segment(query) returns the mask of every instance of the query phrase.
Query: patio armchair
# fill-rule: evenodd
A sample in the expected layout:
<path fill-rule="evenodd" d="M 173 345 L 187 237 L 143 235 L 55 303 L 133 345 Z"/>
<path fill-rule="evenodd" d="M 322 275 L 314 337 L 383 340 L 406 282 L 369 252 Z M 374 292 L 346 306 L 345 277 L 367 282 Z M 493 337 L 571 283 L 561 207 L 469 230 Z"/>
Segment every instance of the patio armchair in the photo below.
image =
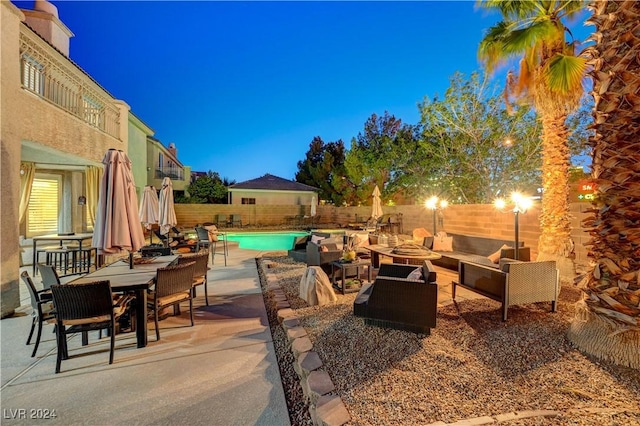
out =
<path fill-rule="evenodd" d="M 26 344 L 29 345 L 37 323 L 38 328 L 34 348 L 31 357 L 35 357 L 40 341 L 43 323 L 52 323 L 55 321 L 55 317 L 53 313 L 53 304 L 48 289 L 44 290 L 37 290 L 31 278 L 27 272 L 23 270 L 21 277 L 29 291 L 32 309 L 32 322 L 28 338 Z M 43 297 L 46 293 L 50 297 Z"/>
<path fill-rule="evenodd" d="M 241 215 L 239 214 L 232 214 L 231 219 L 231 226 L 234 227 L 239 226 L 237 227 L 242 227 L 242 222 Z"/>
<path fill-rule="evenodd" d="M 73 333 L 81 332 L 85 334 L 89 331 L 107 329 L 110 337 L 110 347 L 109 364 L 113 363 L 115 343 L 116 320 L 127 311 L 132 297 L 128 296 L 120 298 L 114 305 L 110 281 L 96 281 L 82 284 L 52 285 L 51 289 L 55 310 L 57 345 L 56 373 L 60 373 L 61 361 L 68 358 L 67 335 Z"/>
<path fill-rule="evenodd" d="M 307 266 L 321 266 L 328 274 L 331 262 L 338 260 L 342 257 L 343 252 L 341 247 L 338 246 L 338 241 L 333 238 L 327 238 L 316 242 L 312 240 L 307 243 L 306 250 L 306 260 Z"/>
<path fill-rule="evenodd" d="M 193 297 L 196 298 L 196 287 L 200 286 L 204 286 L 205 296 L 205 300 L 207 307 L 209 304 L 208 299 L 207 276 L 209 268 L 208 266 L 209 252 L 202 252 L 195 254 L 181 256 L 178 260 L 179 265 L 191 262 L 195 262 L 194 275 L 192 285 Z"/>
<path fill-rule="evenodd" d="M 436 327 L 437 299 L 437 290 L 436 273 L 430 261 L 424 261 L 423 266 L 396 264 L 382 264 L 376 278 L 373 283 L 362 287 L 354 302 L 354 315 L 364 318 L 366 324 L 386 328 L 391 328 L 430 335 L 430 329 Z"/>
<path fill-rule="evenodd" d="M 226 227 L 228 224 L 227 215 L 225 214 L 217 214 L 215 223 L 218 228 Z"/>
<path fill-rule="evenodd" d="M 508 306 L 544 302 L 551 302 L 551 311 L 555 313 L 559 290 L 559 272 L 554 261 L 540 261 L 526 262 L 509 259 L 500 259 L 500 269 L 464 261 L 459 262 L 458 280 L 452 282 L 452 297 L 455 301 L 457 285 L 461 287 L 502 303 L 502 320 L 506 322 Z"/>
<path fill-rule="evenodd" d="M 190 322 L 192 327 L 194 325 L 193 316 L 193 293 L 192 289 L 194 276 L 195 262 L 189 262 L 181 264 L 158 269 L 155 286 L 148 297 L 148 308 L 153 311 L 156 334 L 156 340 L 160 340 L 159 323 L 159 311 L 165 307 L 173 306 L 179 314 L 179 303 L 189 301 Z"/>

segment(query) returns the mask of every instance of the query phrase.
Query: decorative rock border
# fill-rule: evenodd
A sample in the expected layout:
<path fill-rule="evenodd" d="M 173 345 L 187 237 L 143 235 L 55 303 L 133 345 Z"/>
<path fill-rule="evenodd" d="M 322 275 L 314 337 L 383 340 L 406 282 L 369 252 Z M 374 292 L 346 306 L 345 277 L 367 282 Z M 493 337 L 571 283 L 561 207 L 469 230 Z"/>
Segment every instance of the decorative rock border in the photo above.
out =
<path fill-rule="evenodd" d="M 269 270 L 272 266 L 271 262 L 264 260 L 260 263 L 267 282 L 267 290 L 271 295 L 272 304 L 271 308 L 277 310 L 277 318 L 284 330 L 290 343 L 290 349 L 295 359 L 294 369 L 299 377 L 302 390 L 310 405 L 309 410 L 313 423 L 319 426 L 341 426 L 350 421 L 351 417 L 342 399 L 334 393 L 335 387 L 328 373 L 322 369 L 323 364 L 317 352 L 313 351 L 313 344 L 307 335 L 307 331 L 302 327 L 295 313 L 291 308 L 284 292 L 281 288 L 276 274 Z"/>

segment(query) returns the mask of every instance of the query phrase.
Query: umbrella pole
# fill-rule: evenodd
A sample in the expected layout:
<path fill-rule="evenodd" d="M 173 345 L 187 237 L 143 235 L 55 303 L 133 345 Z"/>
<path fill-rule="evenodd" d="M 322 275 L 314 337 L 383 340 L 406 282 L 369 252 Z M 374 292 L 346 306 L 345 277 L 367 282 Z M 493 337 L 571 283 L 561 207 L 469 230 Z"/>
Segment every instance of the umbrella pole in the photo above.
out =
<path fill-rule="evenodd" d="M 134 269 L 134 263 L 133 256 L 133 252 L 130 251 L 129 254 L 129 265 L 130 269 Z"/>

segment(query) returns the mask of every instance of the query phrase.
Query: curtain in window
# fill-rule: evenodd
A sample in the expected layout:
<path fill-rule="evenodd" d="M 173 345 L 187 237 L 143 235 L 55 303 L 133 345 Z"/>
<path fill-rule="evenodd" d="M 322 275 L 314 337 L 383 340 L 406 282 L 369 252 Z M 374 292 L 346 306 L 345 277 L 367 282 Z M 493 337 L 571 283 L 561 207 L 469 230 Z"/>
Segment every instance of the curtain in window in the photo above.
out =
<path fill-rule="evenodd" d="M 28 207 L 34 178 L 35 174 L 35 164 L 31 162 L 21 162 L 20 170 L 21 174 L 21 193 L 19 209 L 19 222 L 21 223 L 24 221 Z"/>
<path fill-rule="evenodd" d="M 88 220 L 88 224 L 92 227 L 95 225 L 96 213 L 98 202 L 100 182 L 103 174 L 103 168 L 92 166 L 87 166 L 85 174 L 86 178 L 86 201 Z"/>

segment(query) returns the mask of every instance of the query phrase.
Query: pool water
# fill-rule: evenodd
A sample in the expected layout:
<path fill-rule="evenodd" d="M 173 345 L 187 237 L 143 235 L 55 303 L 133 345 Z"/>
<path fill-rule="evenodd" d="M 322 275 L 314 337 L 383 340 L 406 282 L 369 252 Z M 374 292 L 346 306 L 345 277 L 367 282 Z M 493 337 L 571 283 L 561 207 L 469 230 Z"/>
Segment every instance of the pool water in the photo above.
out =
<path fill-rule="evenodd" d="M 239 243 L 239 247 L 243 249 L 262 250 L 288 250 L 292 248 L 294 239 L 299 236 L 307 235 L 309 233 L 303 232 L 256 232 L 252 233 L 227 233 L 227 237 L 228 241 L 234 241 Z"/>

